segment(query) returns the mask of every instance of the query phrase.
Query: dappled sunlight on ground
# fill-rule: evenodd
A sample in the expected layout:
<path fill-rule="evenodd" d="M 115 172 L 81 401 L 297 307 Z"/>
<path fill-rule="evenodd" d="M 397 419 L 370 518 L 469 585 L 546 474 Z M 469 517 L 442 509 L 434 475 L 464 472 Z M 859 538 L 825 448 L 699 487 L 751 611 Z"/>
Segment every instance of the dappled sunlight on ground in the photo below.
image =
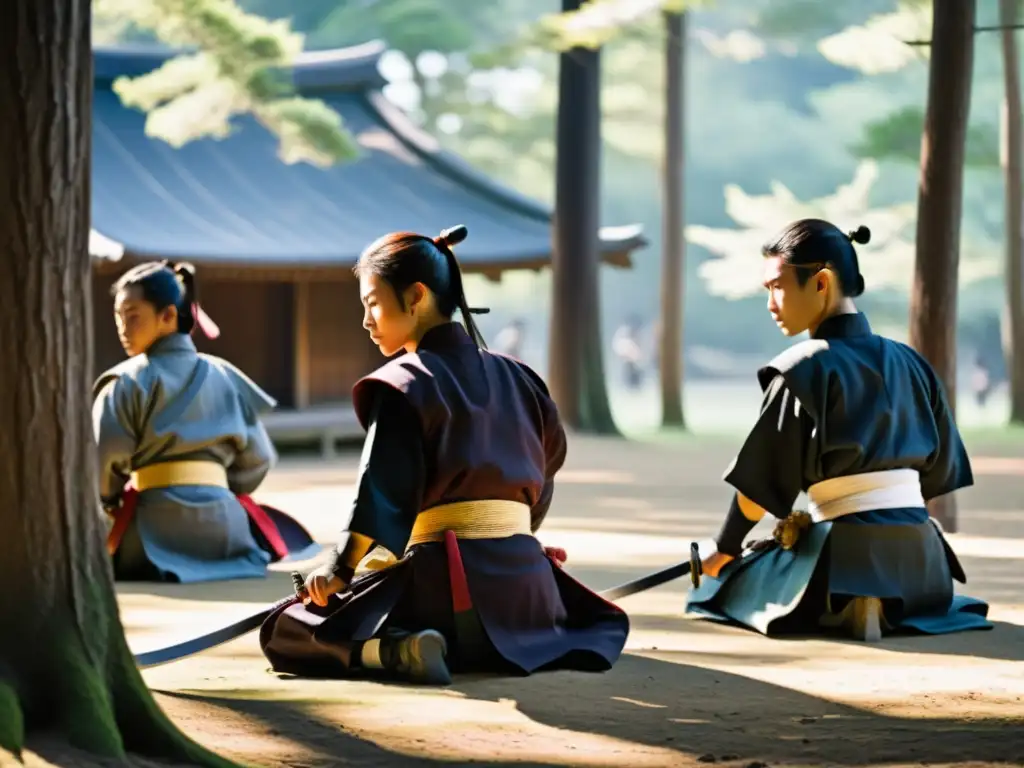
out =
<path fill-rule="evenodd" d="M 666 766 L 681 758 L 676 753 L 623 739 L 538 723 L 522 712 L 513 698 L 483 701 L 462 697 L 440 696 L 424 701 L 416 697 L 390 696 L 367 705 L 364 701 L 334 706 L 318 701 L 305 705 L 305 711 L 322 719 L 345 723 L 347 730 L 387 748 L 413 755 L 428 753 L 435 759 L 482 760 L 497 762 L 526 762 L 570 766 Z"/>
<path fill-rule="evenodd" d="M 947 636 L 887 638 L 872 646 L 832 639 L 778 640 L 683 616 L 686 579 L 623 600 L 633 625 L 626 653 L 613 671 L 602 675 L 548 673 L 518 679 L 464 678 L 447 689 L 423 689 L 363 680 L 300 680 L 271 674 L 253 633 L 201 655 L 143 672 L 168 712 L 194 737 L 226 754 L 268 766 L 415 765 L 422 759 L 545 766 L 697 766 L 701 757 L 744 767 L 754 761 L 792 765 L 891 766 L 925 762 L 955 765 L 1024 762 L 1024 659 L 1024 478 L 1000 474 L 960 497 L 962 532 L 949 536 L 969 576 L 968 593 L 992 601 L 996 630 Z M 567 548 L 569 572 L 599 590 L 686 559 L 690 540 L 713 534 L 730 494 L 718 478 L 729 458 L 730 444 L 689 442 L 667 450 L 650 445 L 572 438 L 568 471 L 540 537 L 545 544 Z M 119 584 L 120 603 L 131 646 L 137 652 L 180 641 L 230 623 L 291 593 L 290 570 L 310 568 L 312 563 L 278 563 L 266 579 L 194 585 Z M 295 513 L 322 543 L 333 543 L 349 503 L 357 453 L 329 465 L 307 461 L 282 464 L 258 498 Z M 769 533 L 763 523 L 754 535 Z"/>

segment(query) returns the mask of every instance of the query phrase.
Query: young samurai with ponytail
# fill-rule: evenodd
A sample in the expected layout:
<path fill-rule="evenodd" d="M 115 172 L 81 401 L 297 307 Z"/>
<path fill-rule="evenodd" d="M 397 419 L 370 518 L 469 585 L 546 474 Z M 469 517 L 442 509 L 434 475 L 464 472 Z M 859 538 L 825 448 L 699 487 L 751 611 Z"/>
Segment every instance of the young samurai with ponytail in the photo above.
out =
<path fill-rule="evenodd" d="M 189 264 L 143 263 L 124 274 L 113 286 L 115 324 L 128 360 L 102 374 L 94 386 L 93 416 L 100 464 L 100 496 L 113 522 L 108 539 L 116 579 L 188 582 L 265 576 L 267 563 L 313 544 L 304 530 L 281 512 L 257 505 L 247 496 L 259 486 L 277 457 L 258 415 L 273 408 L 276 402 L 227 360 L 199 354 L 190 336 L 197 327 L 210 338 L 220 331 L 198 304 L 194 269 Z"/>
<path fill-rule="evenodd" d="M 928 517 L 926 501 L 973 484 L 970 463 L 941 384 L 931 365 L 910 347 L 875 334 L 852 301 L 865 291 L 854 243 L 867 244 L 871 234 L 865 226 L 846 235 L 829 222 L 809 218 L 792 224 L 763 248 L 767 309 L 787 337 L 809 332 L 810 337 L 780 354 L 757 374 L 764 394 L 761 414 L 724 478 L 737 491 L 718 537 L 702 556 L 706 578 L 688 598 L 688 612 L 738 622 L 765 634 L 817 632 L 821 627 L 838 628 L 862 641 L 876 641 L 887 631 L 900 629 L 933 634 L 988 627 L 986 603 L 954 593 L 953 580 L 966 581 L 963 570 L 938 527 Z M 743 552 L 744 538 L 766 513 L 778 521 L 773 537 Z M 807 493 L 807 511 L 793 512 L 793 505 L 801 491 Z"/>
<path fill-rule="evenodd" d="M 300 675 L 392 675 L 420 683 L 445 684 L 453 671 L 471 670 L 522 674 L 545 668 L 609 669 L 619 657 L 628 635 L 628 619 L 621 610 L 589 591 L 559 568 L 565 552 L 544 549 L 535 537 L 552 501 L 555 476 L 566 458 L 566 439 L 556 408 L 541 378 L 522 362 L 485 350 L 470 309 L 453 247 L 466 238 L 467 229 L 459 225 L 434 238 L 408 233 L 389 234 L 366 248 L 355 269 L 364 310 L 363 326 L 390 361 L 355 385 L 354 408 L 367 433 L 353 507 L 341 540 L 327 562 L 308 576 L 300 591 L 303 600 L 272 613 L 262 627 L 260 645 L 275 671 Z M 389 565 L 354 577 L 358 565 L 375 545 L 393 554 Z M 458 309 L 465 327 L 452 319 Z"/>

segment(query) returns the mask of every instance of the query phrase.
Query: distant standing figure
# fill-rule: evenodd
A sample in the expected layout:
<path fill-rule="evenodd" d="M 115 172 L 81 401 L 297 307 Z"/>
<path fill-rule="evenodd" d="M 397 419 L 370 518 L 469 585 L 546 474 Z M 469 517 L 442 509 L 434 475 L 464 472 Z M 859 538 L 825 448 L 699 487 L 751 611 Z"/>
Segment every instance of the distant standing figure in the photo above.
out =
<path fill-rule="evenodd" d="M 510 357 L 521 360 L 522 356 L 525 333 L 525 320 L 517 317 L 504 327 L 498 334 L 495 340 L 495 350 Z"/>
<path fill-rule="evenodd" d="M 624 383 L 629 390 L 636 390 L 641 386 L 643 378 L 643 369 L 642 365 L 643 351 L 639 336 L 640 321 L 634 316 L 618 328 L 612 339 L 612 350 L 615 355 L 623 364 Z"/>
<path fill-rule="evenodd" d="M 972 364 L 971 381 L 971 388 L 979 407 L 984 407 L 993 389 L 991 372 L 986 364 L 980 351 L 975 353 Z"/>

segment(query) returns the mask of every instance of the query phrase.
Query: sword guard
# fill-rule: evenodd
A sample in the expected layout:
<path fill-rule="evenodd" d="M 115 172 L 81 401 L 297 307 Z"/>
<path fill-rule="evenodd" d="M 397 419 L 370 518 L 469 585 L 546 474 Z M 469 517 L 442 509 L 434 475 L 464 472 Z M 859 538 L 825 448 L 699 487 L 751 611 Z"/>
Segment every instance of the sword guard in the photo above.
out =
<path fill-rule="evenodd" d="M 697 542 L 691 542 L 690 549 L 690 576 L 692 585 L 695 589 L 699 587 L 703 573 L 702 561 L 700 555 L 699 546 Z"/>

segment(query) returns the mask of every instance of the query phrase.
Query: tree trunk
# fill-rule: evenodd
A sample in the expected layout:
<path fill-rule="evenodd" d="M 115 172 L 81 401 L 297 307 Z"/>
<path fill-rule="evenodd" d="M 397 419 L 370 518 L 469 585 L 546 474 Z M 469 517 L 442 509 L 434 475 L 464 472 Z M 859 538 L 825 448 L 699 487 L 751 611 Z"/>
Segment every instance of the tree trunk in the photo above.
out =
<path fill-rule="evenodd" d="M 683 359 L 682 347 L 684 288 L 684 173 L 685 151 L 684 131 L 685 125 L 685 78 L 686 14 L 669 12 L 665 14 L 666 46 L 665 56 L 666 70 L 664 185 L 663 246 L 661 281 L 661 316 L 659 340 L 660 378 L 662 402 L 662 427 L 685 428 L 682 397 Z"/>
<path fill-rule="evenodd" d="M 549 359 L 550 389 L 566 425 L 579 431 L 603 434 L 617 434 L 609 404 L 603 364 L 599 285 L 600 168 L 601 146 L 600 73 L 600 52 L 596 50 L 574 49 L 560 54 L 559 93 L 556 133 L 556 185 L 553 230 L 553 283 Z M 562 0 L 562 12 L 578 10 L 582 0 Z"/>
<path fill-rule="evenodd" d="M 915 268 L 910 304 L 910 342 L 934 367 L 944 385 L 950 407 L 956 409 L 956 338 L 959 250 L 965 147 L 972 77 L 975 7 L 975 0 L 934 0 L 932 37 L 927 104 L 921 154 Z M 948 495 L 932 501 L 929 512 L 950 532 L 957 531 L 955 497 Z"/>
<path fill-rule="evenodd" d="M 28 733 L 43 729 L 61 732 L 74 747 L 117 758 L 131 751 L 207 765 L 229 765 L 185 738 L 166 718 L 146 688 L 125 641 L 98 512 L 95 458 L 89 401 L 92 342 L 90 268 L 88 252 L 92 77 L 90 0 L 14 0 L 0 34 L 0 244 L 0 359 L 4 360 L 0 384 L 0 530 L 4 531 L 0 555 L 0 749 L 20 754 Z"/>
<path fill-rule="evenodd" d="M 1000 17 L 1005 91 L 1002 120 L 1003 147 L 1002 156 L 1005 192 L 1006 270 L 1006 304 L 1003 327 L 1003 344 L 1010 390 L 1010 423 L 1024 423 L 1024 180 L 1021 91 L 1015 26 L 1018 22 L 1018 0 L 1000 0 Z"/>

